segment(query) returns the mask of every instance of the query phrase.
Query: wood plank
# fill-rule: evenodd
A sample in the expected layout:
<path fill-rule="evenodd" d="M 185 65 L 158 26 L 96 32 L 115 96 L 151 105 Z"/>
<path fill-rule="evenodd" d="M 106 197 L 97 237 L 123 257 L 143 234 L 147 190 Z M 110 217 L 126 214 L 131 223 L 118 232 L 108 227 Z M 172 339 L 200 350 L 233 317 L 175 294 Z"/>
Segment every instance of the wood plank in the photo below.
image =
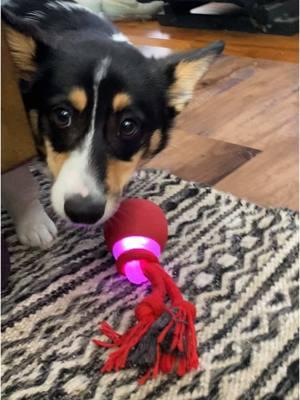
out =
<path fill-rule="evenodd" d="M 167 170 L 186 180 L 200 182 L 212 185 L 226 176 L 254 157 L 259 151 L 255 149 L 240 146 L 211 139 L 204 138 L 181 131 L 176 131 L 173 135 L 170 145 L 161 153 L 145 165 L 147 167 L 163 169 Z M 184 148 L 184 155 L 182 150 Z"/>
<path fill-rule="evenodd" d="M 298 62 L 299 35 L 287 36 L 271 35 L 251 33 L 220 31 L 196 29 L 191 29 L 162 26 L 156 21 L 138 22 L 126 22 L 122 21 L 116 23 L 120 30 L 132 40 L 134 44 L 152 46 L 175 49 L 192 48 L 203 47 L 212 41 L 221 39 L 226 42 L 225 54 L 231 55 L 274 60 L 281 60 L 296 63 Z"/>
<path fill-rule="evenodd" d="M 137 46 L 141 45 L 145 45 L 160 48 L 166 48 L 170 50 L 176 51 L 183 50 L 194 49 L 198 47 L 204 47 L 199 44 L 198 46 L 193 39 L 193 41 L 182 40 L 178 39 L 166 40 L 160 40 L 153 38 L 146 38 L 140 35 L 134 35 L 130 34 L 129 38 L 132 43 Z"/>
<path fill-rule="evenodd" d="M 265 149 L 271 144 L 279 144 L 286 139 L 298 136 L 298 69 L 295 65 L 288 63 L 227 57 L 213 66 L 202 83 L 197 90 L 193 99 L 189 106 L 177 119 L 177 128 L 196 134 L 244 146 L 260 149 Z"/>
<path fill-rule="evenodd" d="M 266 151 L 258 155 L 252 160 L 245 164 L 216 184 L 216 188 L 223 191 L 234 193 L 235 195 L 265 206 L 280 207 L 287 207 L 296 210 L 299 208 L 299 175 L 298 152 L 299 147 L 297 139 L 290 139 L 278 146 L 273 146 Z"/>

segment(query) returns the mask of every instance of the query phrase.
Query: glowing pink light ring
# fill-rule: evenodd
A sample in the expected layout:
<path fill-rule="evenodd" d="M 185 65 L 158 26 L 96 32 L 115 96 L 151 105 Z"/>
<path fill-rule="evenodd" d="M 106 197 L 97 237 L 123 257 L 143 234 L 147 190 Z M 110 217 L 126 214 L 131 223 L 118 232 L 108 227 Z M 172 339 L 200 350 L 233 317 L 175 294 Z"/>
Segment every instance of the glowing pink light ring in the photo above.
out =
<path fill-rule="evenodd" d="M 161 251 L 160 245 L 154 240 L 146 237 L 140 236 L 128 236 L 130 237 L 123 238 L 115 243 L 112 249 L 113 256 L 117 260 L 124 252 L 135 249 L 142 249 L 147 250 L 153 254 L 158 258 L 160 257 Z"/>
<path fill-rule="evenodd" d="M 122 239 L 115 243 L 112 249 L 113 256 L 117 260 L 125 252 L 135 249 L 142 249 L 147 250 L 159 258 L 161 251 L 160 245 L 154 240 L 146 237 L 140 236 L 131 236 Z M 124 268 L 124 273 L 129 281 L 135 284 L 140 284 L 148 280 L 144 274 L 141 268 L 139 260 L 133 260 L 125 263 Z"/>

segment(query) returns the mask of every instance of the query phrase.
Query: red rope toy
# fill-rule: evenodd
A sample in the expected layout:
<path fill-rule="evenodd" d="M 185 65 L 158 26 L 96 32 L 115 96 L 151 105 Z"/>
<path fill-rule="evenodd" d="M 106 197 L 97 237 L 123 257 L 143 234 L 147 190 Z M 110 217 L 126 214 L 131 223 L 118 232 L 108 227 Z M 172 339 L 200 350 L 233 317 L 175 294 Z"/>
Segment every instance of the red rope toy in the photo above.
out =
<path fill-rule="evenodd" d="M 108 323 L 104 322 L 99 327 L 101 333 L 105 335 L 110 339 L 109 343 L 94 339 L 93 342 L 99 346 L 107 348 L 117 348 L 113 353 L 112 351 L 100 372 L 118 371 L 128 367 L 138 367 L 143 375 L 139 380 L 141 384 L 145 383 L 148 379 L 157 377 L 160 372 L 167 373 L 175 370 L 180 377 L 198 366 L 196 335 L 194 325 L 196 313 L 195 306 L 184 299 L 180 291 L 171 278 L 164 270 L 160 264 L 158 258 L 166 243 L 168 235 L 168 228 L 166 219 L 161 209 L 151 201 L 140 199 L 128 199 L 123 202 L 114 217 L 104 225 L 104 235 L 108 248 L 113 253 L 119 273 L 126 275 L 131 282 L 138 284 L 148 280 L 152 286 L 152 293 L 146 297 L 135 309 L 137 324 L 123 334 L 117 333 Z"/>

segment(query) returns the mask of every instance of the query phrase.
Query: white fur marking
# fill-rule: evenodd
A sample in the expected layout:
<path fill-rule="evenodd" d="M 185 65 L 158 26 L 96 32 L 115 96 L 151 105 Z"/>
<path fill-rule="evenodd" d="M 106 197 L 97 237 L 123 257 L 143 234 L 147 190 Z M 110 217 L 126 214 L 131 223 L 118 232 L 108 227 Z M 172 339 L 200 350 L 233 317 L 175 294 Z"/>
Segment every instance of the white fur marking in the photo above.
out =
<path fill-rule="evenodd" d="M 120 32 L 116 33 L 115 32 L 112 36 L 112 39 L 117 42 L 129 42 L 128 38 L 122 33 Z"/>
<path fill-rule="evenodd" d="M 36 182 L 29 170 L 26 164 L 3 174 L 2 177 L 1 197 L 5 207 L 14 221 L 19 240 L 25 245 L 37 247 L 49 247 L 57 232 L 55 225 L 48 216 L 39 200 L 39 190 Z"/>
<path fill-rule="evenodd" d="M 48 216 L 44 210 L 42 206 L 37 199 L 36 202 L 32 203 L 32 208 L 27 210 L 24 214 L 21 219 L 17 221 L 16 225 L 16 229 L 19 240 L 23 244 L 31 247 L 35 247 L 48 248 L 51 244 L 57 234 L 57 229 L 54 223 Z"/>
<path fill-rule="evenodd" d="M 109 65 L 109 59 L 105 58 L 95 71 L 95 75 L 93 88 L 94 94 L 94 100 L 90 126 L 84 142 L 81 148 L 72 152 L 70 156 L 65 162 L 52 188 L 51 198 L 53 206 L 57 213 L 63 217 L 66 217 L 64 210 L 64 203 L 66 198 L 76 194 L 80 194 L 84 197 L 89 195 L 104 201 L 104 197 L 102 192 L 97 183 L 92 171 L 89 167 L 89 158 L 91 150 L 92 141 L 95 131 L 95 123 L 98 100 L 98 95 L 99 85 L 101 81 L 105 76 Z"/>

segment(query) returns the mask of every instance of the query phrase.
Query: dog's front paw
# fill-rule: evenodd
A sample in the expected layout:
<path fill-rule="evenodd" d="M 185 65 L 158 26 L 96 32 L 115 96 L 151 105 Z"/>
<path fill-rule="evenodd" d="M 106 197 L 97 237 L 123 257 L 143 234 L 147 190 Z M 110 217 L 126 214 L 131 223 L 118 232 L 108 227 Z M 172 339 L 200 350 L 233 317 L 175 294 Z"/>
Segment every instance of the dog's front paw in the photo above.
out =
<path fill-rule="evenodd" d="M 28 246 L 33 247 L 48 248 L 51 244 L 57 234 L 57 229 L 54 223 L 48 216 L 40 204 L 37 204 L 22 217 L 22 219 L 17 222 L 17 226 L 16 228 L 18 237 L 21 243 Z"/>

